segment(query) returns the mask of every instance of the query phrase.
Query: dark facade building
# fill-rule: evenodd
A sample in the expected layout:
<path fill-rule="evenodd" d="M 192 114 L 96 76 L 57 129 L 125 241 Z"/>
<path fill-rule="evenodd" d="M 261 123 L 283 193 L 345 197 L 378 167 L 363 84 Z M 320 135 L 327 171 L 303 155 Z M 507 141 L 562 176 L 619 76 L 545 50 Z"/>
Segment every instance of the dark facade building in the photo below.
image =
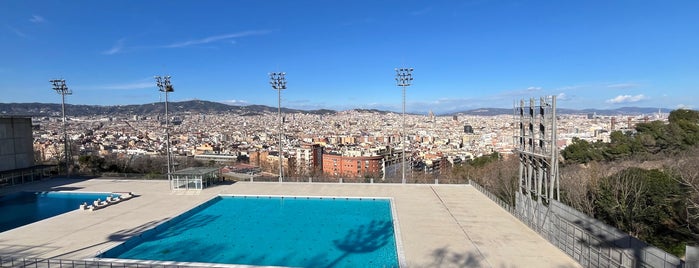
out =
<path fill-rule="evenodd" d="M 473 127 L 471 125 L 467 124 L 465 125 L 464 126 L 464 133 L 468 134 L 472 134 L 474 133 L 473 131 Z"/>
<path fill-rule="evenodd" d="M 7 116 L 0 116 L 0 187 L 24 183 L 48 177 L 55 168 L 55 166 L 46 166 L 42 165 L 36 166 L 34 160 L 32 121 L 30 117 Z"/>

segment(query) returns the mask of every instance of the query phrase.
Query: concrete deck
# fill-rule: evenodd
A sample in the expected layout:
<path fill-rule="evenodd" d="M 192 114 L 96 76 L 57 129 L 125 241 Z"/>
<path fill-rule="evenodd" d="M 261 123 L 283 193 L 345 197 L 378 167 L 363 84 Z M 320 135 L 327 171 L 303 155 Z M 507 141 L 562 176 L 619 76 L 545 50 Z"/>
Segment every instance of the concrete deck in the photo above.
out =
<path fill-rule="evenodd" d="M 6 189 L 2 191 L 37 191 L 56 190 L 132 192 L 140 196 L 97 211 L 72 211 L 62 215 L 15 229 L 0 233 L 0 256 L 76 259 L 88 259 L 118 244 L 219 194 L 281 195 L 302 196 L 338 196 L 393 197 L 397 213 L 400 235 L 407 267 L 580 267 L 577 263 L 475 189 L 467 185 L 402 185 L 368 184 L 251 183 L 239 182 L 234 184 L 217 186 L 197 192 L 171 192 L 165 181 L 140 181 L 94 179 L 90 180 L 55 180 Z"/>

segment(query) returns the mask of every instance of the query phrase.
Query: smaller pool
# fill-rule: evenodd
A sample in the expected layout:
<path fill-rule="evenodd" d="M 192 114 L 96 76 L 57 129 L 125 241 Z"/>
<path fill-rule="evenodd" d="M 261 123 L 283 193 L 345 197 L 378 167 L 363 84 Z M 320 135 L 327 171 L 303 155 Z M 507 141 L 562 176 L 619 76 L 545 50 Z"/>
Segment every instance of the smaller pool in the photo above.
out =
<path fill-rule="evenodd" d="M 78 209 L 80 205 L 85 202 L 89 204 L 98 199 L 104 200 L 109 196 L 117 197 L 120 194 L 108 193 L 70 192 L 19 192 L 0 197 L 0 228 L 0 232 L 2 232 L 68 212 L 69 211 Z"/>

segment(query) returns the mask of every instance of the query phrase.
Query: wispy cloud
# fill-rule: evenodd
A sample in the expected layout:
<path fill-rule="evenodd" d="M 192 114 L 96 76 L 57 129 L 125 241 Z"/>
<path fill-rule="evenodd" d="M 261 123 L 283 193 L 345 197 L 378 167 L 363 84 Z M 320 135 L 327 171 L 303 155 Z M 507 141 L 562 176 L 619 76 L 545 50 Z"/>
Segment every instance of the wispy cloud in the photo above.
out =
<path fill-rule="evenodd" d="M 119 39 L 114 46 L 110 49 L 102 52 L 102 54 L 109 55 L 113 55 L 122 52 L 124 45 L 125 38 L 121 38 L 123 39 Z"/>
<path fill-rule="evenodd" d="M 625 89 L 636 88 L 640 86 L 638 84 L 630 83 L 619 83 L 617 84 L 611 84 L 606 86 L 607 88 L 616 89 Z"/>
<path fill-rule="evenodd" d="M 515 97 L 528 96 L 532 94 L 534 92 L 538 92 L 543 90 L 543 87 L 537 86 L 530 86 L 528 87 L 523 89 L 509 90 L 504 91 L 497 95 L 500 97 L 506 97 L 510 98 Z"/>
<path fill-rule="evenodd" d="M 28 36 L 23 32 L 16 28 L 9 25 L 6 25 L 6 29 L 7 28 L 11 31 L 15 33 L 17 36 L 25 38 Z"/>
<path fill-rule="evenodd" d="M 692 109 L 692 106 L 690 105 L 683 104 L 679 104 L 675 107 L 678 109 Z"/>
<path fill-rule="evenodd" d="M 427 8 L 423 8 L 423 9 L 410 12 L 409 14 L 413 16 L 418 16 L 423 15 L 428 13 L 433 9 L 430 7 L 425 7 Z"/>
<path fill-rule="evenodd" d="M 270 31 L 264 30 L 258 30 L 254 31 L 247 31 L 229 34 L 227 34 L 205 37 L 207 38 L 189 40 L 180 42 L 172 43 L 163 47 L 170 48 L 179 48 L 202 44 L 206 44 L 218 41 L 244 37 L 258 35 L 264 35 L 270 33 Z"/>
<path fill-rule="evenodd" d="M 225 100 L 223 101 L 220 102 L 222 103 L 230 105 L 239 106 L 249 105 L 250 103 L 247 101 L 243 100 Z"/>
<path fill-rule="evenodd" d="M 564 101 L 570 100 L 570 97 L 564 93 L 559 93 L 556 98 L 557 100 Z"/>
<path fill-rule="evenodd" d="M 247 31 L 230 34 L 219 35 L 206 37 L 206 38 L 190 40 L 165 45 L 151 46 L 126 46 L 125 44 L 126 38 L 122 38 L 116 41 L 116 42 L 110 49 L 100 52 L 105 55 L 112 55 L 130 51 L 149 49 L 176 48 L 182 48 L 197 45 L 207 44 L 219 41 L 225 41 L 229 44 L 233 45 L 237 44 L 237 41 L 232 39 L 256 35 L 264 35 L 269 33 L 272 31 L 264 30 L 257 30 L 253 31 Z"/>
<path fill-rule="evenodd" d="M 349 26 L 366 24 L 370 24 L 375 22 L 376 21 L 372 18 L 364 18 L 360 19 L 351 21 L 348 21 L 344 23 L 342 23 L 342 26 Z"/>
<path fill-rule="evenodd" d="M 30 22 L 35 23 L 37 24 L 46 22 L 45 18 L 41 17 L 43 16 L 36 15 L 32 15 L 32 16 L 29 20 Z"/>
<path fill-rule="evenodd" d="M 607 103 L 615 104 L 628 103 L 632 103 L 647 99 L 647 97 L 642 94 L 641 94 L 633 96 L 634 95 L 620 95 L 614 98 L 606 100 Z"/>

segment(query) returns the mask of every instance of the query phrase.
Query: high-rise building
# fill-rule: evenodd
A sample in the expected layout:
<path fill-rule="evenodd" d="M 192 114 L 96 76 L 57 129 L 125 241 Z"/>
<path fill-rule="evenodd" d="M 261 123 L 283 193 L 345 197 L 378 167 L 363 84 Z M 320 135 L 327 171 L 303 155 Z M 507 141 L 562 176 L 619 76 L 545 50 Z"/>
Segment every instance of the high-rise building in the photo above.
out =
<path fill-rule="evenodd" d="M 472 126 L 468 124 L 467 124 L 465 125 L 464 126 L 464 133 L 468 134 L 472 134 L 474 133 L 473 130 Z"/>

